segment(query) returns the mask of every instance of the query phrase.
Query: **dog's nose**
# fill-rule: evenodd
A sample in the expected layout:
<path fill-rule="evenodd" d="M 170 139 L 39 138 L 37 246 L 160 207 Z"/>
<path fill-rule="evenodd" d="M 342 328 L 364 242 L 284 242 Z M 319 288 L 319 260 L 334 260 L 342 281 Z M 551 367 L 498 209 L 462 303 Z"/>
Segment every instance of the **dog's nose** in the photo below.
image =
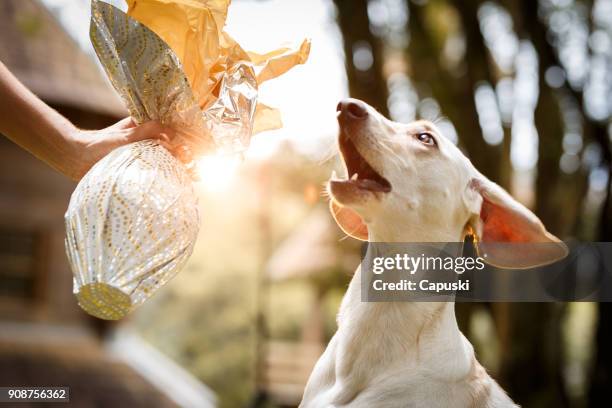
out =
<path fill-rule="evenodd" d="M 363 102 L 359 100 L 350 98 L 340 101 L 337 107 L 337 111 L 356 119 L 363 119 L 368 116 L 367 105 Z"/>

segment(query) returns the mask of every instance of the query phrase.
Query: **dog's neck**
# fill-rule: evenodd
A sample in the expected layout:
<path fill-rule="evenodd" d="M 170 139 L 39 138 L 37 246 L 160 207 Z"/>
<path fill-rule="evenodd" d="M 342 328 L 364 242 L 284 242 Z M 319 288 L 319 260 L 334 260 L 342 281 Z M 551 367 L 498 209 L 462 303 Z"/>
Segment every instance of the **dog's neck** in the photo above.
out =
<path fill-rule="evenodd" d="M 405 243 L 412 242 L 462 242 L 464 233 L 465 224 L 458 222 L 457 225 L 443 225 L 435 226 L 429 225 L 425 226 L 420 223 L 410 219 L 399 221 L 397 219 L 391 220 L 386 220 L 374 220 L 368 223 L 368 241 L 373 242 Z"/>
<path fill-rule="evenodd" d="M 460 332 L 456 321 L 453 303 L 415 302 L 362 302 L 361 291 L 361 266 L 354 275 L 342 304 L 338 318 L 339 330 L 343 332 L 339 346 L 350 358 L 339 359 L 335 374 L 349 380 L 351 384 L 347 384 L 345 398 L 349 399 L 351 390 L 356 390 L 393 368 L 412 370 L 417 373 L 419 368 L 425 368 L 435 375 L 439 375 L 441 381 L 459 381 L 469 374 L 474 361 L 473 349 Z M 374 229 L 370 231 L 370 241 L 379 242 L 417 242 L 407 233 L 399 239 L 389 240 L 388 230 L 381 233 Z M 419 242 L 457 242 L 457 238 L 448 233 L 430 234 L 424 236 Z M 358 369 L 361 363 L 370 368 L 363 372 Z M 438 372 L 434 367 L 441 367 Z"/>

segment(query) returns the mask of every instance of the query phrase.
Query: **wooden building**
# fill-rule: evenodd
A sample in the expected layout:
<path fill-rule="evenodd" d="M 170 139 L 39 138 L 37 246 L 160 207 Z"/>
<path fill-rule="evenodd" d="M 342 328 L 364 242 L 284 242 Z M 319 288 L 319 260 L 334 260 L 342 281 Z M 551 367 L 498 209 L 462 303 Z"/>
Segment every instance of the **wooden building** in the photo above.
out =
<path fill-rule="evenodd" d="M 71 387 L 71 399 L 76 407 L 128 406 L 133 407 L 214 406 L 214 396 L 208 389 L 134 335 L 113 336 L 116 327 L 90 317 L 80 310 L 72 293 L 72 276 L 65 256 L 63 215 L 76 184 L 37 160 L 4 137 L 0 137 L 0 386 L 66 385 Z M 128 114 L 93 59 L 80 49 L 46 7 L 36 0 L 1 0 L 0 5 L 0 60 L 33 92 L 79 127 L 92 129 L 106 127 Z M 115 339 L 109 347 L 108 337 Z"/>

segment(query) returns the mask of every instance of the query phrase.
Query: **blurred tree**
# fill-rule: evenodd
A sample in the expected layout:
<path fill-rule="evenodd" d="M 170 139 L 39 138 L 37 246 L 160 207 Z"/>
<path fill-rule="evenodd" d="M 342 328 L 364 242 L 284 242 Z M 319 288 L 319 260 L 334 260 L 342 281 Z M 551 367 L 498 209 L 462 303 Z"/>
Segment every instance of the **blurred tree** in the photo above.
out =
<path fill-rule="evenodd" d="M 561 141 L 545 140 L 545 146 L 540 140 L 540 159 L 538 165 L 538 180 L 539 211 L 557 211 L 555 215 L 544 218 L 546 225 L 551 225 L 558 230 L 569 232 L 567 226 L 559 223 L 563 212 L 570 212 L 578 216 L 588 186 L 587 179 L 588 173 L 578 171 L 572 181 L 579 187 L 573 190 L 574 195 L 568 198 L 569 182 L 557 187 L 557 192 L 553 191 L 551 180 L 557 181 L 566 178 L 559 174 L 557 163 L 561 150 Z M 586 113 L 584 89 L 570 86 L 566 81 L 561 87 L 575 101 L 580 104 L 583 124 L 583 136 L 586 142 L 594 142 L 601 152 L 601 167 L 607 170 L 607 185 L 599 223 L 599 230 L 584 238 L 607 242 L 612 241 L 612 207 L 610 203 L 612 152 L 606 121 L 593 120 Z M 609 345 L 612 341 L 612 308 L 609 303 L 599 303 L 599 323 L 596 338 L 595 356 L 588 401 L 589 406 L 598 407 L 606 405 L 608 399 L 607 392 L 612 380 L 612 354 L 609 350 Z M 539 18 L 537 2 L 522 0 L 521 4 L 522 26 L 537 47 L 540 64 L 540 77 L 544 78 L 546 69 L 555 66 L 562 66 L 559 56 L 559 51 L 550 42 L 550 31 L 544 22 Z M 589 16 L 593 15 L 594 1 L 585 1 L 578 4 L 585 7 Z M 546 123 L 550 123 L 550 117 L 541 111 L 538 129 Z M 548 100 L 552 93 L 549 87 L 541 81 L 540 90 L 548 94 Z M 558 152 L 553 155 L 547 150 L 549 146 Z M 515 21 L 520 21 L 520 17 L 515 14 Z M 591 26 L 588 35 L 593 30 Z M 538 117 L 536 110 L 536 122 Z"/>
<path fill-rule="evenodd" d="M 345 61 L 350 93 L 351 97 L 357 98 L 366 101 L 384 115 L 388 115 L 387 103 L 388 93 L 385 78 L 383 74 L 383 48 L 381 40 L 371 33 L 367 10 L 368 0 L 334 0 L 338 13 L 337 19 L 343 38 Z"/>
<path fill-rule="evenodd" d="M 450 119 L 459 134 L 460 144 L 466 151 L 475 166 L 492 180 L 508 188 L 510 171 L 509 150 L 509 143 L 492 146 L 484 142 L 478 120 L 478 115 L 473 92 L 480 83 L 493 83 L 494 79 L 488 64 L 488 58 L 484 44 L 479 32 L 475 9 L 480 1 L 473 1 L 460 8 L 451 10 L 459 10 L 460 25 L 466 37 L 466 47 L 463 59 L 457 67 L 445 67 L 441 64 L 444 41 L 440 40 L 442 36 L 435 31 L 443 30 L 444 24 L 435 18 L 435 13 L 440 13 L 442 8 L 450 9 L 452 5 L 438 1 L 419 5 L 415 4 L 410 7 L 411 17 L 409 24 L 410 39 L 407 56 L 411 78 L 421 92 L 421 97 L 433 96 L 440 105 L 443 113 Z"/>
<path fill-rule="evenodd" d="M 482 9 L 493 5 L 511 17 L 510 33 L 524 45 L 533 48 L 537 56 L 537 99 L 533 120 L 537 132 L 538 144 L 533 197 L 534 210 L 551 232 L 563 238 L 574 236 L 588 240 L 612 241 L 612 200 L 610 196 L 612 152 L 609 131 L 610 117 L 595 119 L 589 114 L 585 84 L 570 83 L 567 62 L 561 58 L 563 42 L 576 33 L 555 34 L 560 25 L 553 27 L 547 13 L 558 11 L 566 24 L 580 25 L 580 17 L 587 20 L 587 40 L 596 29 L 612 36 L 612 27 L 594 27 L 594 9 L 601 0 L 558 2 L 546 0 L 502 0 L 496 1 L 474 0 L 454 1 L 450 0 L 404 1 L 410 16 L 407 28 L 410 40 L 405 50 L 406 71 L 420 98 L 433 98 L 458 132 L 460 145 L 478 169 L 508 190 L 512 185 L 511 140 L 511 124 L 503 123 L 503 142 L 495 145 L 487 144 L 479 120 L 475 92 L 481 86 L 490 85 L 494 90 L 502 78 L 512 78 L 519 63 L 515 56 L 511 68 L 502 69 L 494 57 L 495 52 L 482 31 Z M 563 380 L 563 343 L 561 325 L 566 309 L 563 304 L 495 304 L 492 308 L 500 339 L 500 380 L 517 401 L 526 406 L 570 406 Z M 399 2 L 379 0 L 361 1 L 335 0 L 338 10 L 338 21 L 343 34 L 351 96 L 363 99 L 379 107 L 384 105 L 387 92 L 384 65 L 390 46 L 370 32 L 371 23 L 368 19 L 368 4 L 385 3 L 390 14 Z M 607 347 L 612 341 L 612 305 L 602 302 L 599 306 L 599 325 L 597 333 L 597 349 L 589 400 L 590 406 L 603 406 L 608 385 L 612 383 L 612 354 Z M 593 215 L 599 218 L 598 232 L 588 228 L 586 217 L 589 180 L 594 168 L 606 171 L 607 183 L 600 212 Z M 366 82 L 355 66 L 356 44 L 365 40 L 371 48 L 373 63 Z M 584 148 L 576 153 L 577 166 L 562 166 L 566 155 L 565 135 L 572 130 L 578 129 Z M 470 306 L 457 305 L 460 324 L 464 329 L 468 327 Z M 588 158 L 586 148 L 593 145 L 600 159 Z M 453 63 L 448 63 L 449 44 L 459 59 Z M 583 41 L 582 46 L 590 59 L 589 41 Z M 607 63 L 609 73 L 612 59 L 608 48 Z M 562 81 L 550 80 L 557 71 Z M 575 14 L 579 20 L 566 19 Z M 575 113 L 568 110 L 575 106 Z"/>
<path fill-rule="evenodd" d="M 507 390 L 518 401 L 526 406 L 540 406 L 561 407 L 569 405 L 562 375 L 563 365 L 563 357 L 561 329 L 561 320 L 565 309 L 562 305 L 550 303 L 514 303 L 507 306 L 506 316 L 508 320 L 502 343 L 507 346 L 503 348 L 500 375 L 501 381 L 507 386 Z M 567 230 L 562 223 L 562 214 L 578 195 L 570 192 L 566 183 L 561 184 L 562 175 L 559 165 L 561 156 L 563 152 L 562 143 L 564 131 L 562 114 L 558 97 L 546 82 L 546 70 L 554 64 L 544 56 L 548 45 L 544 28 L 544 34 L 538 15 L 538 1 L 511 2 L 506 6 L 513 19 L 515 29 L 520 39 L 532 42 L 538 56 L 538 100 L 534 113 L 534 123 L 538 133 L 538 161 L 536 167 L 535 196 L 535 212 L 550 232 L 563 238 Z"/>

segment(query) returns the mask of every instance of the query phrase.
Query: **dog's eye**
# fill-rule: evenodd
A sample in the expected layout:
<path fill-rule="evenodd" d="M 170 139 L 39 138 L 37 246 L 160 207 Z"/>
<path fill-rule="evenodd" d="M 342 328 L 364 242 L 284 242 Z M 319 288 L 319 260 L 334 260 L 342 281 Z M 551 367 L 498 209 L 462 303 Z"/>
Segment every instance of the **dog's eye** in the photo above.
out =
<path fill-rule="evenodd" d="M 416 136 L 417 139 L 424 144 L 434 146 L 432 145 L 436 145 L 436 142 L 434 138 L 431 134 L 426 132 L 421 132 L 423 133 L 418 133 Z"/>

